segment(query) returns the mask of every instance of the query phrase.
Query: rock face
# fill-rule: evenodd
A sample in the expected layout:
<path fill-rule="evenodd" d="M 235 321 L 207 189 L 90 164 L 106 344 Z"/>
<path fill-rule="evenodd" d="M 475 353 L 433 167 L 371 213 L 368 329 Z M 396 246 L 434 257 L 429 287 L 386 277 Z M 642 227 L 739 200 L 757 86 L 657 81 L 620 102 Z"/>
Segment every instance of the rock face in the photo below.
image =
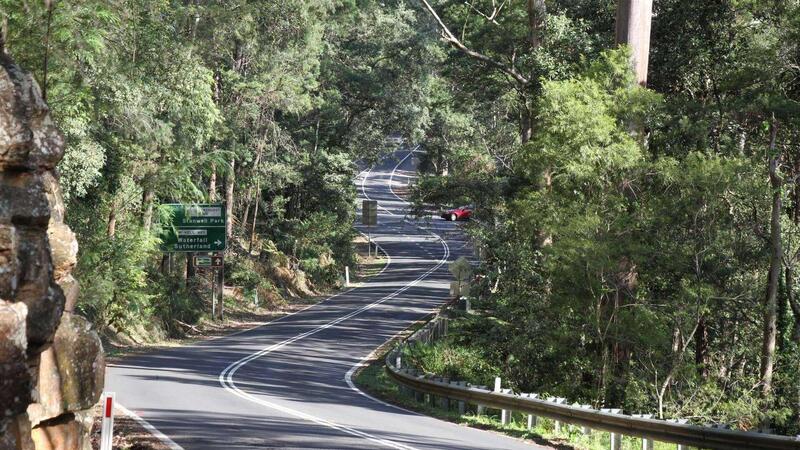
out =
<path fill-rule="evenodd" d="M 92 421 L 91 409 L 102 392 L 105 365 L 100 340 L 87 321 L 73 312 L 79 289 L 71 273 L 76 263 L 78 247 L 74 234 L 64 222 L 65 209 L 55 168 L 63 155 L 64 141 L 53 122 L 35 80 L 0 51 L 0 449 L 90 449 L 88 434 Z"/>

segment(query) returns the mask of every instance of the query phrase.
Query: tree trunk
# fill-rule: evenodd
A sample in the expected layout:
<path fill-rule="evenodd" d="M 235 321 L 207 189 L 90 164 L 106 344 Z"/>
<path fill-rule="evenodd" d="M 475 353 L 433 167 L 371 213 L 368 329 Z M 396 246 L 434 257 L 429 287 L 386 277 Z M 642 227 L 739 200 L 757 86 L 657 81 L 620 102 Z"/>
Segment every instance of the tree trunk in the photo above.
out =
<path fill-rule="evenodd" d="M 143 226 L 146 231 L 150 231 L 152 226 L 153 210 L 154 206 L 153 202 L 154 198 L 154 190 L 151 186 L 147 186 L 143 194 L 143 211 L 142 222 Z"/>
<path fill-rule="evenodd" d="M 252 253 L 256 232 L 256 224 L 261 194 L 260 189 L 260 184 L 261 183 L 257 182 L 254 203 L 254 208 L 249 247 L 248 252 Z"/>
<path fill-rule="evenodd" d="M 543 0 L 528 0 L 528 4 L 527 8 L 528 12 L 528 42 L 533 50 L 542 46 L 542 33 L 544 26 L 544 22 L 547 12 L 547 6 Z"/>
<path fill-rule="evenodd" d="M 186 287 L 190 289 L 191 282 L 194 278 L 196 274 L 196 269 L 194 263 L 194 252 L 189 252 L 185 254 L 186 256 Z"/>
<path fill-rule="evenodd" d="M 523 98 L 523 104 L 520 116 L 520 135 L 522 144 L 529 142 L 532 136 L 532 119 L 530 109 L 528 108 L 527 101 Z"/>
<path fill-rule="evenodd" d="M 233 222 L 233 206 L 235 171 L 235 160 L 233 157 L 230 162 L 229 171 L 226 175 L 225 182 L 225 187 L 226 215 L 227 219 L 226 226 L 226 236 L 229 240 L 232 236 Z"/>
<path fill-rule="evenodd" d="M 769 178 L 772 191 L 772 207 L 770 223 L 770 262 L 763 320 L 763 340 L 760 371 L 763 395 L 767 396 L 771 392 L 774 365 L 777 333 L 777 301 L 780 275 L 782 263 L 782 251 L 781 232 L 782 194 L 781 190 L 783 183 L 780 173 L 780 164 L 781 156 L 776 147 L 777 123 L 774 115 L 770 128 Z"/>
<path fill-rule="evenodd" d="M 793 265 L 785 268 L 785 281 L 788 299 L 792 312 L 794 323 L 793 332 L 791 338 L 794 342 L 800 344 L 800 303 L 794 294 L 794 284 Z"/>
<path fill-rule="evenodd" d="M 109 212 L 107 226 L 107 238 L 114 238 L 116 230 L 116 224 L 117 220 L 116 213 L 116 207 L 114 203 L 112 203 L 111 208 Z"/>
<path fill-rule="evenodd" d="M 4 16 L 0 20 L 0 54 L 5 54 L 5 44 L 7 37 L 8 23 L 8 19 L 6 15 L 2 15 Z"/>
<path fill-rule="evenodd" d="M 541 48 L 544 23 L 544 20 L 546 16 L 546 5 L 544 0 L 527 0 L 528 28 L 528 38 L 531 49 Z"/>
<path fill-rule="evenodd" d="M 697 329 L 695 333 L 695 363 L 698 375 L 701 379 L 706 380 L 709 374 L 708 365 L 708 329 L 705 316 L 701 316 L 698 322 Z"/>
<path fill-rule="evenodd" d="M 247 227 L 251 206 L 252 200 L 252 196 L 249 192 L 247 196 L 248 199 L 245 205 L 244 211 L 242 215 L 241 221 L 242 231 L 245 232 Z M 249 189 L 252 191 L 252 188 Z"/>
<path fill-rule="evenodd" d="M 208 196 L 209 202 L 215 202 L 217 197 L 216 194 L 216 186 L 217 180 L 216 165 L 212 164 L 210 177 L 209 180 L 209 187 Z"/>
<path fill-rule="evenodd" d="M 47 101 L 48 81 L 49 56 L 51 31 L 53 4 L 52 0 L 45 0 L 45 4 L 47 9 L 46 28 L 44 39 L 43 75 L 42 77 L 41 90 L 42 98 L 45 102 Z"/>
<path fill-rule="evenodd" d="M 618 45 L 626 44 L 632 49 L 632 63 L 638 84 L 646 85 L 648 70 L 653 0 L 618 0 L 616 23 L 616 41 Z"/>

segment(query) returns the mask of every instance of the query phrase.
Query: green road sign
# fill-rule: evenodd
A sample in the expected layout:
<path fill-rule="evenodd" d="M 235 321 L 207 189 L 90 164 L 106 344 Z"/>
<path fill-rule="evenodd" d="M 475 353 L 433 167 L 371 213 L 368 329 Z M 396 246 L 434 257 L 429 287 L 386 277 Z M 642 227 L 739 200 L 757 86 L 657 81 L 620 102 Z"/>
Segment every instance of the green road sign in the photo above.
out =
<path fill-rule="evenodd" d="M 362 224 L 370 226 L 377 225 L 377 201 L 373 200 L 364 200 L 362 204 Z"/>
<path fill-rule="evenodd" d="M 210 252 L 226 250 L 226 232 L 225 227 L 226 221 L 225 208 L 223 204 L 167 204 L 162 206 L 168 209 L 168 218 L 161 228 L 162 251 L 169 252 Z"/>

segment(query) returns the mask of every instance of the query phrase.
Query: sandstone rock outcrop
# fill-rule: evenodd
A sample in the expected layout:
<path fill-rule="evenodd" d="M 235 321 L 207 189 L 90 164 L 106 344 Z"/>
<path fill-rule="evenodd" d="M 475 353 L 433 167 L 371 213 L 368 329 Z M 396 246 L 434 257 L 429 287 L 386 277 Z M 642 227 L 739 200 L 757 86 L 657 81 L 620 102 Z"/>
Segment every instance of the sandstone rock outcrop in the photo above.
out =
<path fill-rule="evenodd" d="M 98 401 L 103 386 L 104 364 L 102 345 L 87 321 L 73 312 L 79 287 L 71 273 L 76 263 L 78 247 L 74 234 L 64 222 L 65 209 L 55 169 L 63 155 L 64 141 L 51 118 L 38 86 L 32 76 L 14 64 L 7 55 L 0 53 L 0 449 L 90 449 L 88 434 L 92 421 L 91 407 Z"/>

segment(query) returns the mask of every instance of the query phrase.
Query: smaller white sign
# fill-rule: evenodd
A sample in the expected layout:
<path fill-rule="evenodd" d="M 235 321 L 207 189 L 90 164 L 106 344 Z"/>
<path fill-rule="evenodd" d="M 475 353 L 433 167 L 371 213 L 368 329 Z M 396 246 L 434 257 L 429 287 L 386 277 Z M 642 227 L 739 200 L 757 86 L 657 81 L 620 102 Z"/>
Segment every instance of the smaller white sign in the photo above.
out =
<path fill-rule="evenodd" d="M 221 207 L 207 207 L 205 206 L 201 207 L 197 206 L 194 206 L 187 208 L 186 213 L 187 217 L 221 217 L 222 213 Z"/>
<path fill-rule="evenodd" d="M 177 232 L 178 236 L 206 236 L 207 234 L 207 230 L 205 229 L 178 229 Z"/>

